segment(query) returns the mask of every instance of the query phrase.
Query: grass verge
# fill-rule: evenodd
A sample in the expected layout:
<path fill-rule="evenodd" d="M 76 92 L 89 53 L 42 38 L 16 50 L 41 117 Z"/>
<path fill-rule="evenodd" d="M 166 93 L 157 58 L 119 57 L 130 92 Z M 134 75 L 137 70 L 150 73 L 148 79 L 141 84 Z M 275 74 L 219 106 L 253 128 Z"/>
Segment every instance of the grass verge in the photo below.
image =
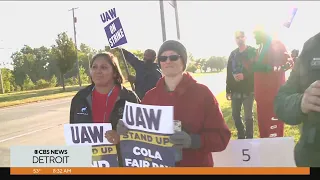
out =
<path fill-rule="evenodd" d="M 51 100 L 60 98 L 71 97 L 75 95 L 80 89 L 80 87 L 78 86 L 66 86 L 66 90 L 64 92 L 62 88 L 62 87 L 49 88 L 45 89 L 28 91 L 17 92 L 13 93 L 1 94 L 0 97 L 0 108 L 12 106 L 25 104 L 29 103 L 42 101 L 47 100 Z M 124 86 L 130 88 L 130 83 L 126 82 L 125 84 L 124 82 Z M 84 87 L 88 85 L 83 85 L 83 87 Z"/>
<path fill-rule="evenodd" d="M 216 97 L 218 101 L 223 114 L 226 122 L 232 133 L 232 139 L 237 139 L 237 130 L 236 130 L 234 122 L 232 118 L 231 101 L 226 100 L 226 93 L 224 92 L 219 94 Z M 293 126 L 285 125 L 284 134 L 285 137 L 294 137 L 295 142 L 297 142 L 300 136 L 299 130 L 298 126 Z M 254 108 L 253 106 L 254 112 L 254 138 L 259 138 L 259 131 L 257 123 L 257 117 L 256 106 L 256 102 L 254 102 Z M 243 115 L 243 109 L 242 111 L 242 117 Z"/>

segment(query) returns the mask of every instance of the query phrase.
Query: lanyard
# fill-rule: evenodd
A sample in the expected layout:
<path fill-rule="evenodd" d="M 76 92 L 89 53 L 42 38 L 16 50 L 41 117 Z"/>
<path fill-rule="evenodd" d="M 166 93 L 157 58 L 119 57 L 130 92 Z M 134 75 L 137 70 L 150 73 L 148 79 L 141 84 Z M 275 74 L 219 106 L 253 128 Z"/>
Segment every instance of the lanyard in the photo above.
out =
<path fill-rule="evenodd" d="M 113 87 L 110 91 L 107 96 L 106 103 L 106 108 L 104 114 L 104 118 L 103 123 L 107 122 L 106 121 L 106 112 L 107 114 L 106 110 L 108 105 L 108 100 L 112 93 L 115 87 L 114 85 Z M 92 91 L 94 91 L 95 87 L 93 87 Z"/>

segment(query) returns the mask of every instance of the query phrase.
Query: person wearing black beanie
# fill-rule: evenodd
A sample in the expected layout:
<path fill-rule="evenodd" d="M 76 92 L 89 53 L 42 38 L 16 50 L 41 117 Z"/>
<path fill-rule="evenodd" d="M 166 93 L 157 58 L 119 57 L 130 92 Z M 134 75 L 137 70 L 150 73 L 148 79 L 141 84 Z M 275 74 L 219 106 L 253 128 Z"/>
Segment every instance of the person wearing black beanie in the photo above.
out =
<path fill-rule="evenodd" d="M 147 92 L 141 103 L 147 105 L 174 106 L 174 119 L 180 121 L 182 126 L 181 131 L 176 132 L 170 136 L 170 141 L 176 149 L 175 159 L 177 167 L 213 167 L 212 152 L 219 152 L 224 150 L 228 144 L 231 136 L 231 132 L 225 122 L 217 100 L 208 87 L 197 82 L 189 73 L 185 72 L 188 60 L 187 55 L 187 51 L 185 47 L 181 42 L 174 40 L 168 40 L 163 43 L 159 49 L 157 60 L 164 76 L 158 82 L 156 87 Z"/>
<path fill-rule="evenodd" d="M 158 55 L 163 53 L 164 52 L 169 50 L 174 51 L 179 55 L 180 55 L 182 61 L 184 66 L 183 65 L 183 70 L 185 70 L 187 65 L 187 51 L 184 45 L 178 41 L 172 40 L 167 40 L 169 41 L 165 41 L 161 46 L 158 52 Z M 159 59 L 158 58 L 159 67 L 160 65 Z"/>

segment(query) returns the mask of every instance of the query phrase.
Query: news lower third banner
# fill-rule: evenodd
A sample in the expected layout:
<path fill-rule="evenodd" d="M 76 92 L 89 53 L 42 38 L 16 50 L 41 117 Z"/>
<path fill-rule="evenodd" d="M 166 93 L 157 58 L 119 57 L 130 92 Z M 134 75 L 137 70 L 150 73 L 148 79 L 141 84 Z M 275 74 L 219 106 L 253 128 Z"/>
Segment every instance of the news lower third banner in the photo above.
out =
<path fill-rule="evenodd" d="M 10 161 L 11 167 L 92 167 L 92 148 L 89 146 L 10 146 Z"/>
<path fill-rule="evenodd" d="M 186 167 L 164 168 L 132 168 L 128 167 L 124 168 L 115 167 L 107 168 L 87 168 L 57 167 L 58 168 L 50 167 L 26 168 L 14 167 L 10 169 L 10 175 L 31 175 L 35 174 L 40 175 L 62 175 L 66 174 L 71 175 L 113 175 L 117 174 L 122 175 L 157 175 L 161 174 L 172 175 L 309 175 L 313 175 L 313 172 L 310 172 L 311 169 L 307 167 L 291 168 L 293 167 L 281 167 L 277 168 L 267 167 L 256 167 L 252 168 L 248 167 L 247 168 L 241 167 L 218 168 L 206 167 Z"/>

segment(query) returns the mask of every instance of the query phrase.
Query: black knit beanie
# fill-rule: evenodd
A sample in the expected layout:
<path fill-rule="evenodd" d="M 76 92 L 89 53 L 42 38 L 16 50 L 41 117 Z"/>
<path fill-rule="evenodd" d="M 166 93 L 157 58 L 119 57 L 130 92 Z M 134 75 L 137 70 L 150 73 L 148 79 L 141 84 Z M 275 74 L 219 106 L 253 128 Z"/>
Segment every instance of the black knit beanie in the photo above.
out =
<path fill-rule="evenodd" d="M 184 65 L 184 70 L 186 69 L 187 61 L 187 51 L 184 45 L 178 41 L 174 40 L 166 40 L 161 46 L 158 52 L 158 56 L 161 56 L 162 53 L 169 50 L 176 52 L 179 56 L 180 55 Z M 160 67 L 160 63 L 158 59 L 158 63 Z"/>

